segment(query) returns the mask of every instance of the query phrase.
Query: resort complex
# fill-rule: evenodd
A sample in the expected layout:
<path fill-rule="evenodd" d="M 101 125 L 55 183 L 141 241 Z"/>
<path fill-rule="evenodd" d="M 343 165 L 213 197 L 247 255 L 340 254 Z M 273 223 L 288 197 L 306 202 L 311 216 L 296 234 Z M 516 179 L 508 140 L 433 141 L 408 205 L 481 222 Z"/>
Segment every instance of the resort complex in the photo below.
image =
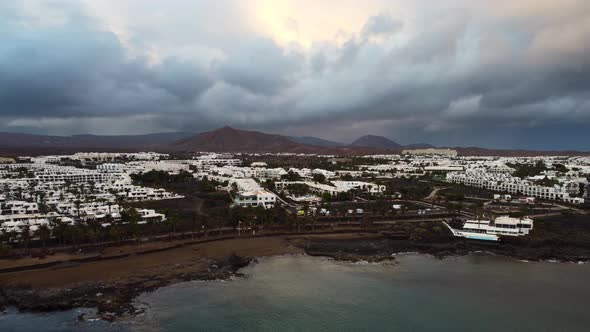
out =
<path fill-rule="evenodd" d="M 78 153 L 67 155 L 5 158 L 0 166 L 0 229 L 11 242 L 23 237 L 30 239 L 54 236 L 53 229 L 61 225 L 100 225 L 103 229 L 115 225 L 156 223 L 165 221 L 169 208 L 156 210 L 142 208 L 142 202 L 185 199 L 185 195 L 145 183 L 146 175 L 181 176 L 195 183 L 204 182 L 211 183 L 214 191 L 226 194 L 231 203 L 227 207 L 275 209 L 283 209 L 288 213 L 305 216 L 316 213 L 319 207 L 326 212 L 347 202 L 367 204 L 390 201 L 390 206 L 379 213 L 384 216 L 399 210 L 400 206 L 417 206 L 409 200 L 437 203 L 428 209 L 449 210 L 449 205 L 441 202 L 443 198 L 449 203 L 458 202 L 452 195 L 435 195 L 439 190 L 458 185 L 488 192 L 483 209 L 471 213 L 484 213 L 486 208 L 492 210 L 500 201 L 513 203 L 495 209 L 522 210 L 519 205 L 552 204 L 585 205 L 588 198 L 590 166 L 590 157 L 463 157 L 450 150 L 423 149 L 398 154 L 357 156 L 351 159 L 338 159 L 335 155 L 228 153 L 200 153 L 179 157 L 173 155 L 149 152 L 133 153 Z M 424 197 L 417 196 L 403 184 L 403 180 L 431 183 L 433 193 L 424 193 Z M 459 202 L 466 207 L 473 205 L 467 197 L 470 191 L 466 188 Z M 426 211 L 428 207 L 419 204 L 416 211 Z M 313 167 L 294 167 L 305 163 Z M 224 226 L 236 226 L 227 221 Z"/>

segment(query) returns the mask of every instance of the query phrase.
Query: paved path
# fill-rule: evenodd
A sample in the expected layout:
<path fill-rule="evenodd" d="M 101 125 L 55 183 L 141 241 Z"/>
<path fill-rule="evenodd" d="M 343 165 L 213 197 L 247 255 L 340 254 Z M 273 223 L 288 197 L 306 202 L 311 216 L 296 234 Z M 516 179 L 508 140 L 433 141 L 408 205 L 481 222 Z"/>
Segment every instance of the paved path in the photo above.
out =
<path fill-rule="evenodd" d="M 450 188 L 448 187 L 434 187 L 434 188 L 430 194 L 424 199 L 427 200 L 433 200 L 437 195 L 439 191 Z"/>

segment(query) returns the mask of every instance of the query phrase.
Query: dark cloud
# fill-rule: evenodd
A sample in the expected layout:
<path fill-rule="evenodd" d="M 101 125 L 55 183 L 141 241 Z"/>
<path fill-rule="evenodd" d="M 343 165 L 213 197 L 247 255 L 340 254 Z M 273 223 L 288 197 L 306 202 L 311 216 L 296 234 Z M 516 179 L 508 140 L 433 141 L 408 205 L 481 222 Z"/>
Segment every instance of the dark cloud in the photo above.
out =
<path fill-rule="evenodd" d="M 402 23 L 394 19 L 389 15 L 384 13 L 370 17 L 364 26 L 362 30 L 362 35 L 365 37 L 378 36 L 385 35 L 389 35 L 401 29 L 403 25 Z"/>
<path fill-rule="evenodd" d="M 230 84 L 238 86 L 256 94 L 275 94 L 279 92 L 292 82 L 297 71 L 300 70 L 303 63 L 303 55 L 293 52 L 287 52 L 270 39 L 259 38 L 248 41 L 242 41 L 237 48 L 234 48 L 229 51 L 226 59 L 214 64 L 214 67 L 220 79 Z"/>
<path fill-rule="evenodd" d="M 206 68 L 200 68 L 198 65 L 180 61 L 173 58 L 169 58 L 153 68 L 150 73 L 150 78 L 154 85 L 163 89 L 169 93 L 179 98 L 183 101 L 192 101 L 202 93 L 211 87 L 215 81 Z"/>

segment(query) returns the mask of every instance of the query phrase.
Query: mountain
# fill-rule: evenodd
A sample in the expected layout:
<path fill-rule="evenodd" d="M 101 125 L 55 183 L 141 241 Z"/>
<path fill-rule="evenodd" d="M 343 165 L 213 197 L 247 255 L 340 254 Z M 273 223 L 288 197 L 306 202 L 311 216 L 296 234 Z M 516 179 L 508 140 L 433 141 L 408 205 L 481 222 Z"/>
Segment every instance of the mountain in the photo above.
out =
<path fill-rule="evenodd" d="M 39 135 L 19 133 L 8 133 L 2 132 L 0 135 L 0 150 L 8 152 L 15 152 L 33 154 L 84 151 L 125 151 L 145 149 L 169 144 L 183 138 L 193 135 L 193 133 L 176 132 L 174 133 L 160 133 L 141 135 L 84 135 L 62 136 Z"/>
<path fill-rule="evenodd" d="M 381 136 L 369 135 L 365 135 L 352 142 L 350 145 L 357 147 L 365 147 L 385 149 L 398 149 L 403 147 L 403 146 L 385 137 Z"/>
<path fill-rule="evenodd" d="M 141 135 L 117 135 L 113 136 L 93 135 L 77 135 L 71 136 L 79 145 L 92 145 L 103 146 L 110 145 L 135 146 L 158 145 L 169 144 L 194 135 L 194 133 L 180 132 L 173 132 L 171 133 L 157 133 Z"/>
<path fill-rule="evenodd" d="M 198 134 L 186 139 L 181 140 L 170 145 L 169 148 L 176 151 L 191 152 L 207 151 L 216 152 L 275 152 L 318 154 L 335 155 L 357 155 L 377 153 L 386 153 L 401 152 L 401 149 L 389 149 L 358 146 L 322 146 L 295 142 L 291 137 L 274 134 L 270 134 L 254 131 L 242 130 L 229 127 L 228 126 L 208 132 Z M 305 140 L 308 142 L 319 143 L 326 143 L 314 138 Z"/>
<path fill-rule="evenodd" d="M 241 130 L 226 126 L 222 128 L 215 130 L 198 134 L 188 138 L 173 143 L 172 147 L 178 150 L 194 152 L 199 151 L 232 152 L 297 152 L 312 151 L 314 147 L 295 142 L 284 136 L 253 131 Z"/>
<path fill-rule="evenodd" d="M 334 147 L 343 146 L 344 144 L 337 142 L 332 141 L 310 136 L 288 136 L 287 138 L 296 143 L 325 147 Z"/>
<path fill-rule="evenodd" d="M 326 146 L 337 143 L 313 137 L 296 138 L 273 134 L 224 127 L 216 130 L 199 134 L 187 133 L 164 133 L 141 135 L 120 135 L 116 136 L 92 135 L 57 136 L 37 135 L 18 133 L 0 133 L 0 155 L 14 156 L 19 155 L 61 154 L 90 151 L 101 152 L 120 152 L 149 151 L 172 152 L 176 151 L 193 152 L 203 151 L 222 152 L 280 152 L 337 155 L 355 155 L 399 153 L 405 148 L 427 148 L 432 146 L 428 144 L 413 144 L 404 147 L 384 137 L 368 135 L 360 138 L 350 145 Z M 570 151 L 537 151 L 515 150 L 499 150 L 474 147 L 455 147 L 459 155 L 472 156 L 536 156 L 559 155 L 590 155 L 590 152 Z"/>

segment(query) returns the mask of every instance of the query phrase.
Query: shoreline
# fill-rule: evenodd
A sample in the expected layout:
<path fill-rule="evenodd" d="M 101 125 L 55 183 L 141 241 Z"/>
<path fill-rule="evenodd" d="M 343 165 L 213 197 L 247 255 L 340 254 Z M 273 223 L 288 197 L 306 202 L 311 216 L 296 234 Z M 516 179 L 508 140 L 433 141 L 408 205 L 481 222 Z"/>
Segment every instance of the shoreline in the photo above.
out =
<path fill-rule="evenodd" d="M 234 276 L 241 277 L 240 269 L 249 265 L 258 258 L 285 255 L 305 255 L 327 257 L 340 261 L 356 262 L 360 261 L 375 262 L 394 260 L 396 255 L 408 252 L 431 255 L 440 259 L 455 256 L 462 256 L 477 252 L 487 252 L 526 261 L 556 261 L 577 263 L 590 261 L 590 249 L 573 247 L 529 247 L 506 243 L 491 246 L 486 244 L 468 243 L 451 237 L 428 242 L 389 239 L 381 234 L 357 231 L 349 233 L 325 234 L 283 235 L 246 238 L 221 239 L 195 244 L 186 244 L 164 250 L 157 250 L 141 255 L 130 254 L 124 256 L 69 265 L 57 265 L 39 269 L 0 273 L 0 312 L 11 306 L 21 311 L 38 312 L 62 311 L 77 308 L 96 308 L 98 317 L 111 321 L 123 316 L 140 314 L 142 310 L 133 306 L 134 299 L 141 294 L 176 283 L 198 280 L 226 280 Z"/>

